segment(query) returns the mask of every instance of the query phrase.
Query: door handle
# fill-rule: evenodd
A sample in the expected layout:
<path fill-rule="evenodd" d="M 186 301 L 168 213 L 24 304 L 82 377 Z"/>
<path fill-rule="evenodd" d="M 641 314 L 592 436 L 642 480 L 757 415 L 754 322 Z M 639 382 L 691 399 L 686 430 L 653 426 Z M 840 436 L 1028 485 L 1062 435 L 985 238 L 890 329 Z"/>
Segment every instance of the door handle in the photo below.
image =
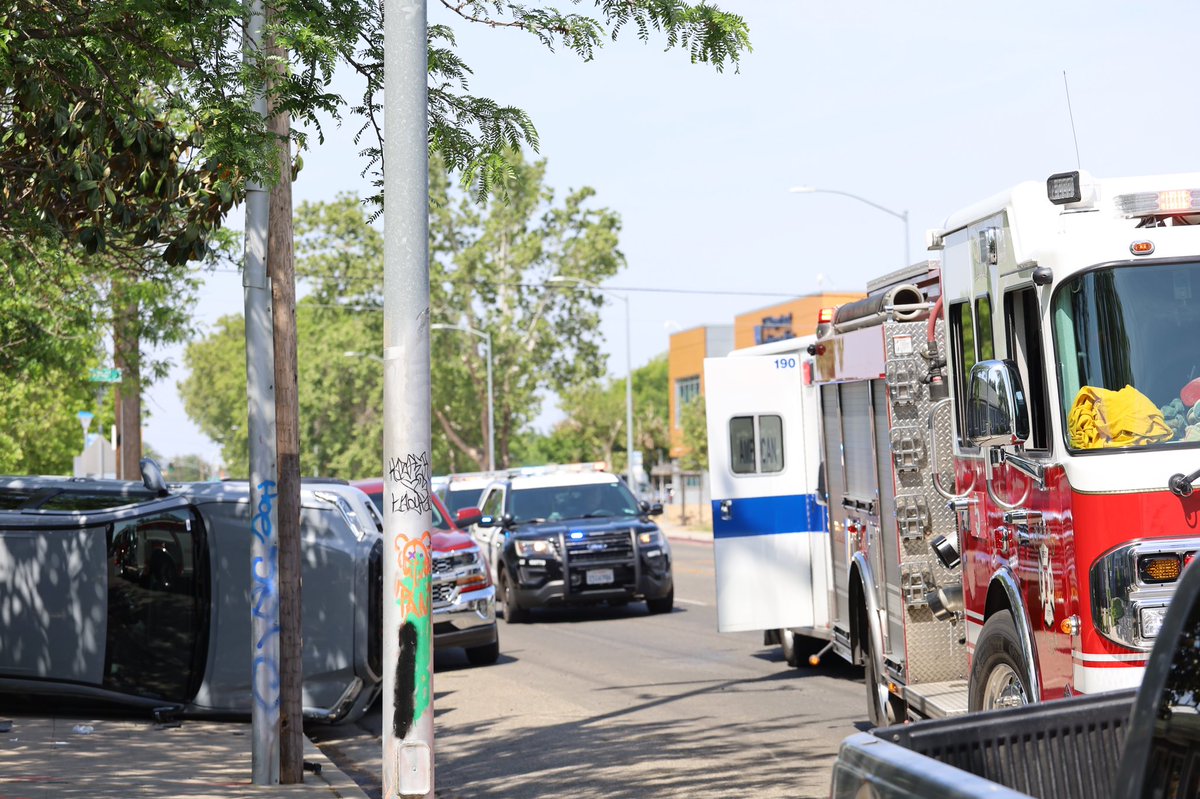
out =
<path fill-rule="evenodd" d="M 721 501 L 719 508 L 720 510 L 720 516 L 722 521 L 730 521 L 732 517 L 732 500 L 726 499 Z"/>

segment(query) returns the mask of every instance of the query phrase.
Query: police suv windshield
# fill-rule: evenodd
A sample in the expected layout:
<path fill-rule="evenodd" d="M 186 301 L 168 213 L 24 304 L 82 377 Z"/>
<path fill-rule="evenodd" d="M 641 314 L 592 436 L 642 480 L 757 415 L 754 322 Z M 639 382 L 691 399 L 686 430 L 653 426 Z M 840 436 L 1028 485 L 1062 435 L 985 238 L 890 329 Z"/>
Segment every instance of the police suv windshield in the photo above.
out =
<path fill-rule="evenodd" d="M 1200 442 L 1200 311 L 1200 263 L 1181 263 L 1119 266 L 1093 270 L 1065 282 L 1055 294 L 1052 311 L 1060 390 L 1068 446 L 1074 450 L 1106 450 L 1179 445 Z"/>
<path fill-rule="evenodd" d="M 514 488 L 510 495 L 510 512 L 516 522 L 539 520 L 554 521 L 569 519 L 637 516 L 640 512 L 637 500 L 625 486 L 618 482 L 523 488 Z"/>

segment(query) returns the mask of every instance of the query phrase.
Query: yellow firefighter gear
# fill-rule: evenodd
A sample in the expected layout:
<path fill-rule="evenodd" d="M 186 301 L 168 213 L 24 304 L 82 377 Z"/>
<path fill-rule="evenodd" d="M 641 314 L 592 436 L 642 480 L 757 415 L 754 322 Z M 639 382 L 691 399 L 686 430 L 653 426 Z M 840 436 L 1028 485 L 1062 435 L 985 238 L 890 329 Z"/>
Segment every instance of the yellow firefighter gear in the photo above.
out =
<path fill-rule="evenodd" d="M 1082 387 L 1076 397 L 1068 418 L 1068 432 L 1071 446 L 1078 449 L 1131 447 L 1170 440 L 1174 434 L 1165 421 L 1162 413 L 1149 398 L 1131 386 L 1127 385 L 1118 391 L 1089 386 Z"/>

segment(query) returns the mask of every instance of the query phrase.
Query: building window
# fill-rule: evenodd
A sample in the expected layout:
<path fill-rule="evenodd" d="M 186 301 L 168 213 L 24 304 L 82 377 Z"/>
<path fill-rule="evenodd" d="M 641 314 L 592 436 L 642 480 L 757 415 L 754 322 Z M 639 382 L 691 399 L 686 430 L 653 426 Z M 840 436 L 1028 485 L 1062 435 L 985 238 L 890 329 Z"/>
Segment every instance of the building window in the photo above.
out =
<path fill-rule="evenodd" d="M 682 419 L 682 410 L 685 405 L 700 396 L 700 380 L 699 376 L 676 379 L 675 427 L 680 430 Z"/>

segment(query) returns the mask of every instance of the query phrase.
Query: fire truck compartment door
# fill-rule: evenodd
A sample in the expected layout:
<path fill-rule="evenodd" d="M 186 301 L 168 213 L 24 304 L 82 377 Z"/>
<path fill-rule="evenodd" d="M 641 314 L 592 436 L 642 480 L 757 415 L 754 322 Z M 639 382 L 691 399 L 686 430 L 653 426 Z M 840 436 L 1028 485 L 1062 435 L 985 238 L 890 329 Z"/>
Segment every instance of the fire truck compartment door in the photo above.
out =
<path fill-rule="evenodd" d="M 705 396 L 707 416 L 718 621 L 720 632 L 798 628 L 827 628 L 829 623 L 830 552 L 826 509 L 816 503 L 819 453 L 815 388 L 804 384 L 806 354 L 793 353 L 705 359 Z"/>

